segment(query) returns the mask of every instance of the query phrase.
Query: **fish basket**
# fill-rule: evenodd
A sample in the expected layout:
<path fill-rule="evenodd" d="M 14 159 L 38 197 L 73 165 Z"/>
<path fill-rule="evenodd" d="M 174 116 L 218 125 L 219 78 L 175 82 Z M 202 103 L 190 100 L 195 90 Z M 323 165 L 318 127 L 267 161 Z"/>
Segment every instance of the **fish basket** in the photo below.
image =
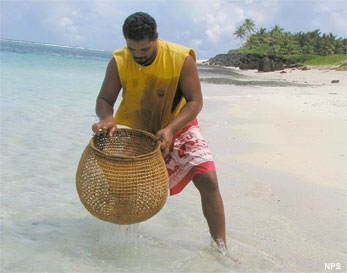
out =
<path fill-rule="evenodd" d="M 160 142 L 156 141 L 155 136 L 145 131 L 139 130 L 122 128 L 115 131 L 112 137 L 100 135 L 94 135 L 85 149 L 81 157 L 76 174 L 76 181 L 77 191 L 81 201 L 85 208 L 93 215 L 102 220 L 117 224 L 127 225 L 136 223 L 147 220 L 159 212 L 164 205 L 166 201 L 168 193 L 168 176 L 166 166 L 160 150 Z"/>

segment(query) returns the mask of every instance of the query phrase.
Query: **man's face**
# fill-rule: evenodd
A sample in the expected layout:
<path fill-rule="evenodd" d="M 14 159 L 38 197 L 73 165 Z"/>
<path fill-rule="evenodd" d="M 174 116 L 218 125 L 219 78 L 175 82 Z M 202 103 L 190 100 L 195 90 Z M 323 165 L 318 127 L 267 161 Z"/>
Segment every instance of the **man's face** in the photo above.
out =
<path fill-rule="evenodd" d="M 146 38 L 146 39 L 138 41 L 135 41 L 130 39 L 126 39 L 127 46 L 131 55 L 132 55 L 134 61 L 141 65 L 148 65 L 152 63 L 156 56 L 157 52 L 157 39 L 151 41 Z"/>

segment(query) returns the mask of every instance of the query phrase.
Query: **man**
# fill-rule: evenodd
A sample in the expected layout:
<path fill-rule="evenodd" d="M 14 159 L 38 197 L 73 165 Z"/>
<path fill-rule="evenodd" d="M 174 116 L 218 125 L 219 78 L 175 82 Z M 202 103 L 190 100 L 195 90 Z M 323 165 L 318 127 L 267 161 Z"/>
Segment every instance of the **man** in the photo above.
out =
<path fill-rule="evenodd" d="M 126 19 L 123 26 L 123 32 L 127 46 L 114 52 L 113 57 L 108 65 L 104 81 L 97 99 L 96 112 L 101 121 L 91 126 L 94 132 L 112 135 L 119 124 L 148 131 L 156 135 L 157 139 L 161 141 L 161 150 L 166 163 L 169 175 L 171 195 L 179 193 L 191 180 L 200 192 L 203 211 L 212 237 L 221 251 L 226 251 L 225 220 L 223 204 L 219 189 L 213 160 L 207 146 L 206 141 L 202 138 L 196 118 L 202 107 L 202 94 L 195 59 L 194 51 L 185 47 L 158 39 L 155 20 L 149 15 L 141 12 L 137 12 Z M 113 108 L 121 88 L 122 90 L 122 102 L 113 118 Z"/>

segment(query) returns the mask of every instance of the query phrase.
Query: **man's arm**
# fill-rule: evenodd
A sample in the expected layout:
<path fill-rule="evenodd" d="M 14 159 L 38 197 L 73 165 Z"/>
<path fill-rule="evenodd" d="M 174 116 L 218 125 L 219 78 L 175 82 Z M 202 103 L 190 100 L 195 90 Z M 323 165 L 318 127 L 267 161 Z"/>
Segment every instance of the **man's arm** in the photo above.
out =
<path fill-rule="evenodd" d="M 192 56 L 188 56 L 185 61 L 180 75 L 179 84 L 182 94 L 186 101 L 187 102 L 175 119 L 170 122 L 167 127 L 157 132 L 157 139 L 161 140 L 162 144 L 162 153 L 165 158 L 169 152 L 169 147 L 172 141 L 173 136 L 178 130 L 182 128 L 190 122 L 197 116 L 200 111 L 202 107 L 203 102 L 200 83 L 196 64 Z"/>
<path fill-rule="evenodd" d="M 121 89 L 121 85 L 119 77 L 117 65 L 113 57 L 109 63 L 106 72 L 104 80 L 96 102 L 96 113 L 100 120 L 98 123 L 93 124 L 92 129 L 96 134 L 100 133 L 101 128 L 105 136 L 108 130 L 110 137 L 113 133 L 117 127 L 113 117 L 113 108 L 119 93 Z"/>

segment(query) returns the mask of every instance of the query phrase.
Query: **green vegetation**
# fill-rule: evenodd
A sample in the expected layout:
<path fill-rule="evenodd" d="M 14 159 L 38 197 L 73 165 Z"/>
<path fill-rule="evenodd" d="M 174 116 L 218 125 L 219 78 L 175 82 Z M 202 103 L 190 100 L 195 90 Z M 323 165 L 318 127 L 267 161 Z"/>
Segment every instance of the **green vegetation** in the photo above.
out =
<path fill-rule="evenodd" d="M 310 65 L 330 65 L 341 64 L 345 62 L 346 60 L 346 55 L 340 54 L 332 54 L 334 55 L 322 56 L 313 56 L 305 62 L 305 64 Z"/>
<path fill-rule="evenodd" d="M 306 64 L 306 62 L 314 58 L 315 58 L 316 55 L 304 54 L 301 55 L 297 54 L 295 55 L 284 55 L 283 57 L 291 61 L 291 63 L 302 64 Z"/>
<path fill-rule="evenodd" d="M 291 63 L 301 64 L 305 65 L 314 66 L 338 66 L 339 68 L 346 67 L 347 65 L 347 55 L 343 54 L 335 54 L 324 56 L 314 55 L 304 54 L 302 55 L 292 55 L 282 56 L 291 61 Z"/>
<path fill-rule="evenodd" d="M 338 38 L 332 33 L 322 35 L 318 29 L 310 32 L 304 33 L 303 32 L 295 33 L 285 32 L 280 26 L 276 25 L 269 31 L 262 27 L 256 32 L 254 22 L 249 18 L 244 20 L 243 24 L 238 28 L 234 34 L 237 38 L 244 42 L 242 47 L 238 49 L 229 51 L 228 54 L 243 53 L 256 53 L 268 55 L 276 55 L 284 57 L 291 60 L 294 63 L 299 63 L 309 65 L 336 65 L 340 64 L 344 67 L 346 66 L 347 58 L 347 38 Z"/>

